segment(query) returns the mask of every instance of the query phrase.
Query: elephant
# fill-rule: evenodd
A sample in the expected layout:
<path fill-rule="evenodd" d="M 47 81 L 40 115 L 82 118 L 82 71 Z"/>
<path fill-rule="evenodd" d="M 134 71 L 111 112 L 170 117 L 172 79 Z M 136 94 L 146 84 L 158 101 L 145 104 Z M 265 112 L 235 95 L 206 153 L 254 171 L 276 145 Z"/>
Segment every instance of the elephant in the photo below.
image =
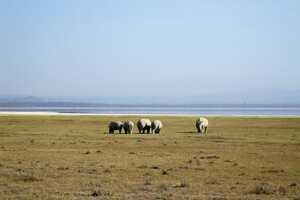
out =
<path fill-rule="evenodd" d="M 123 127 L 123 122 L 119 121 L 112 121 L 110 123 L 109 121 L 108 127 L 109 129 L 109 133 L 114 133 L 115 130 L 119 130 L 120 135 Z"/>
<path fill-rule="evenodd" d="M 162 122 L 159 120 L 154 120 L 153 122 L 152 120 L 151 127 L 152 134 L 157 133 L 159 133 L 163 126 Z"/>
<path fill-rule="evenodd" d="M 196 120 L 196 126 L 198 133 L 207 133 L 208 121 L 206 118 L 202 117 L 200 117 L 200 118 Z"/>
<path fill-rule="evenodd" d="M 123 125 L 123 127 L 126 135 L 127 133 L 132 134 L 133 129 L 134 127 L 134 123 L 131 121 L 125 121 Z"/>
<path fill-rule="evenodd" d="M 151 121 L 148 119 L 141 119 L 137 121 L 137 126 L 140 134 L 141 133 L 145 133 L 145 129 L 149 135 L 150 132 L 151 126 Z"/>

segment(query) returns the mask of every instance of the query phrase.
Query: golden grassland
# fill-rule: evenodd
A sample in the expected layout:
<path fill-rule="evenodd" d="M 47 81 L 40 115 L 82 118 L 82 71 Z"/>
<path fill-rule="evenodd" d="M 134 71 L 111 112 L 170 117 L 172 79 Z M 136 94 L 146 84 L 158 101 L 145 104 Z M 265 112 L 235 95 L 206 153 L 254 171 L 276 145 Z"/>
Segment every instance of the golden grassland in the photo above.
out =
<path fill-rule="evenodd" d="M 91 116 L 0 116 L 0 199 L 154 199 L 295 199 L 300 199 L 300 118 L 269 118 L 209 117 L 208 135 L 198 135 L 194 126 L 195 117 L 149 117 L 161 119 L 165 126 L 159 135 L 137 134 L 136 126 L 132 135 L 118 134 L 111 135 L 107 133 L 107 125 L 110 120 L 121 120 L 130 119 L 136 122 L 139 117 Z"/>

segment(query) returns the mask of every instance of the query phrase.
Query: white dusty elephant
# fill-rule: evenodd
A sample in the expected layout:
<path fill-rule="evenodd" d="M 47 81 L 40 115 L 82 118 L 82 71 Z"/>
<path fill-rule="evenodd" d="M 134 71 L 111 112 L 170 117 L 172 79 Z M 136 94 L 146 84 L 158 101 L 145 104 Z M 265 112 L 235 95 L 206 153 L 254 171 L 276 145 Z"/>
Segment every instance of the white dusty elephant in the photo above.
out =
<path fill-rule="evenodd" d="M 159 120 L 154 120 L 153 122 L 152 120 L 151 126 L 151 130 L 153 134 L 156 133 L 160 133 L 161 128 L 162 130 L 163 125 L 161 121 Z"/>
<path fill-rule="evenodd" d="M 141 119 L 137 121 L 137 127 L 139 131 L 139 133 L 145 133 L 145 129 L 147 132 L 148 133 L 150 133 L 151 125 L 151 121 L 148 119 Z"/>
<path fill-rule="evenodd" d="M 198 132 L 201 133 L 207 133 L 208 121 L 206 118 L 200 117 L 200 118 L 196 120 L 196 125 L 195 123 Z"/>

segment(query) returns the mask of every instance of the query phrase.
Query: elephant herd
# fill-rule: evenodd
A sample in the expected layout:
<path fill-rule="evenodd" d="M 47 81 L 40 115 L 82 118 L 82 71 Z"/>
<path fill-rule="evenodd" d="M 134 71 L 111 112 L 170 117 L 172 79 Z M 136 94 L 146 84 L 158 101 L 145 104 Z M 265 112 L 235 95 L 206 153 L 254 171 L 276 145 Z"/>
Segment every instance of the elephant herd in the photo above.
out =
<path fill-rule="evenodd" d="M 140 134 L 143 133 L 144 135 L 145 131 L 148 135 L 151 131 L 152 134 L 159 134 L 161 129 L 163 128 L 163 124 L 160 120 L 156 120 L 150 121 L 152 120 L 148 119 L 142 118 L 144 119 L 139 119 L 136 123 L 138 130 Z M 127 134 L 132 134 L 134 126 L 134 122 L 127 120 L 125 121 L 110 121 L 108 125 L 109 133 L 109 134 L 113 134 L 115 130 L 116 131 L 119 131 L 120 135 L 122 133 L 122 129 L 124 129 L 124 133 Z M 206 118 L 201 117 L 196 120 L 195 125 L 198 133 L 207 133 L 208 121 Z"/>
<path fill-rule="evenodd" d="M 154 133 L 158 134 L 162 128 L 163 126 L 161 121 L 159 120 L 150 121 L 149 119 L 141 119 L 137 121 L 137 127 L 139 131 L 139 133 L 145 133 L 145 131 L 149 134 L 151 129 L 151 133 L 156 134 Z M 112 121 L 108 123 L 109 133 L 114 133 L 115 130 L 119 131 L 119 133 L 122 133 L 122 129 L 124 129 L 125 134 L 132 134 L 132 133 L 134 126 L 134 122 L 130 121 L 123 121 L 125 122 L 119 121 Z"/>

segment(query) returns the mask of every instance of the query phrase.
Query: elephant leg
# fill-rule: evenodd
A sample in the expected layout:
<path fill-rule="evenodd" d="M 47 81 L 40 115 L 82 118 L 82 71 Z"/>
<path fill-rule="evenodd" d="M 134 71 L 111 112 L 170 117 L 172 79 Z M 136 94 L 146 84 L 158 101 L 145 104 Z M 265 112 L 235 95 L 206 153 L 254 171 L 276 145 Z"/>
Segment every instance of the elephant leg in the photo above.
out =
<path fill-rule="evenodd" d="M 111 130 L 112 135 L 113 134 L 114 134 L 115 129 L 113 127 Z"/>
<path fill-rule="evenodd" d="M 206 132 L 206 128 L 207 127 L 203 126 L 200 128 L 202 129 L 202 133 L 205 134 Z"/>

